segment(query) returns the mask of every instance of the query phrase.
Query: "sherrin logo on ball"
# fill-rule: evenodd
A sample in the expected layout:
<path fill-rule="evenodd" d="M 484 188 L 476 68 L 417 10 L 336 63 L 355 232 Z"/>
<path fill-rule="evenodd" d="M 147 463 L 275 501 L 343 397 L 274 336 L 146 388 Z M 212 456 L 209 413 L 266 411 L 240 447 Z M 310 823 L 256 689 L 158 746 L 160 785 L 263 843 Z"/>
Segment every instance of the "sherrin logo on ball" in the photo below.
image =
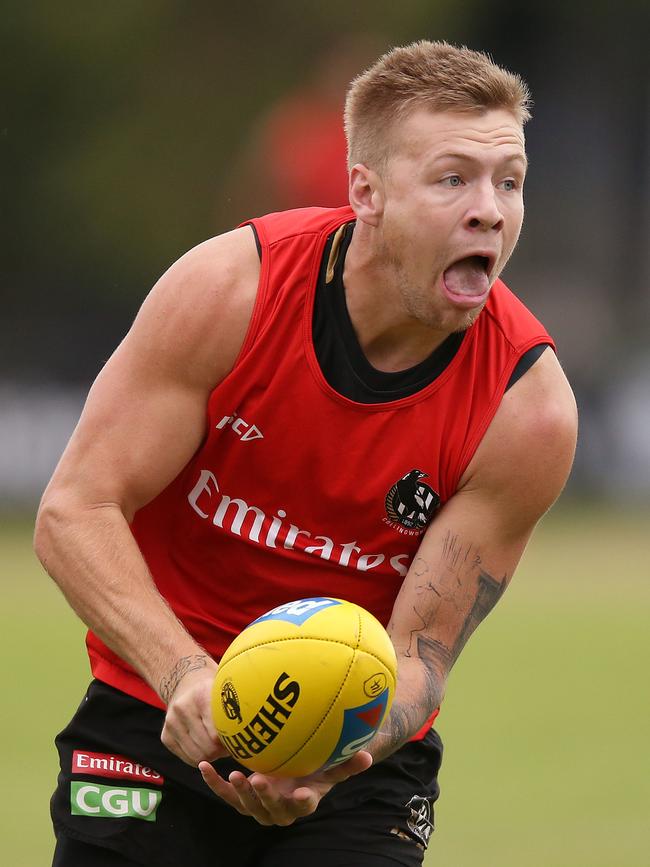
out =
<path fill-rule="evenodd" d="M 353 603 L 329 597 L 316 597 L 284 603 L 256 619 L 235 638 L 222 657 L 213 687 L 212 709 L 216 730 L 232 757 L 248 769 L 277 776 L 305 776 L 344 761 L 368 744 L 380 727 L 390 707 L 395 691 L 397 663 L 394 648 L 383 626 L 367 610 Z"/>

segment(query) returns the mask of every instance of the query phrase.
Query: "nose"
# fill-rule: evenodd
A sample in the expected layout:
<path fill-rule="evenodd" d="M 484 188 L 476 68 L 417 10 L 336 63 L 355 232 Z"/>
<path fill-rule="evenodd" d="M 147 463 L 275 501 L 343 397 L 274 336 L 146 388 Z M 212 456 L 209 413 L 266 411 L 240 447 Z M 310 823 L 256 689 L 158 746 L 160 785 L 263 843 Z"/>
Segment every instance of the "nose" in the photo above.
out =
<path fill-rule="evenodd" d="M 499 207 L 496 191 L 492 183 L 486 183 L 477 187 L 469 209 L 466 216 L 466 224 L 470 229 L 486 231 L 491 230 L 500 231 L 504 224 L 504 219 Z"/>

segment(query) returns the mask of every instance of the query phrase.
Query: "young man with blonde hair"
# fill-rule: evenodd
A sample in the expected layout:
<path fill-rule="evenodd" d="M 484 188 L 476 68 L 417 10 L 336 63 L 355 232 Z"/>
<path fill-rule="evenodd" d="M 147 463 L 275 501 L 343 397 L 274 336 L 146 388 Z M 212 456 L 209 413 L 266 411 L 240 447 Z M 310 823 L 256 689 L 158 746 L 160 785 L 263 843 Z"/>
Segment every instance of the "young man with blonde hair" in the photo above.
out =
<path fill-rule="evenodd" d="M 172 266 L 149 294 L 129 333 L 93 384 L 82 418 L 44 496 L 37 524 L 36 551 L 89 629 L 88 648 L 95 679 L 74 719 L 57 740 L 62 767 L 52 809 L 58 841 L 54 865 L 280 865 L 421 865 L 431 830 L 442 746 L 433 726 L 450 670 L 469 637 L 505 591 L 536 523 L 558 496 L 567 478 L 576 442 L 575 402 L 544 328 L 499 279 L 521 231 L 526 160 L 523 130 L 530 102 L 524 83 L 479 53 L 441 43 L 422 42 L 390 51 L 351 85 L 345 115 L 350 157 L 350 208 L 316 208 L 266 215 L 196 247 Z M 345 597 L 369 609 L 386 624 L 398 655 L 398 691 L 382 732 L 348 762 L 308 778 L 288 780 L 241 772 L 219 741 L 210 717 L 210 690 L 219 657 L 234 635 L 264 611 L 294 598 L 319 595 Z"/>

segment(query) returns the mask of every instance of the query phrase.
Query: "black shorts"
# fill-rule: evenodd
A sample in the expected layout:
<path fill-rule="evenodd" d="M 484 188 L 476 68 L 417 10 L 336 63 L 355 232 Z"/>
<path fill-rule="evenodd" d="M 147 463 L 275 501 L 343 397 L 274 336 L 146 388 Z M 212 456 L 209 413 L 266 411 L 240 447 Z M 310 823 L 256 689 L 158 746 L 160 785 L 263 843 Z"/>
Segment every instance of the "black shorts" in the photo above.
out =
<path fill-rule="evenodd" d="M 116 864 L 154 865 L 158 867 L 295 867 L 335 867 L 421 866 L 433 824 L 433 803 L 438 796 L 437 774 L 441 763 L 442 743 L 433 729 L 422 741 L 411 743 L 367 771 L 333 787 L 314 813 L 288 827 L 266 827 L 236 812 L 208 789 L 198 770 L 185 764 L 166 749 L 160 740 L 164 713 L 98 681 L 93 682 L 72 721 L 56 739 L 61 765 L 57 788 L 52 798 L 51 813 L 58 841 L 55 863 L 59 867 L 94 867 Z M 228 758 L 214 763 L 223 776 L 239 766 Z"/>

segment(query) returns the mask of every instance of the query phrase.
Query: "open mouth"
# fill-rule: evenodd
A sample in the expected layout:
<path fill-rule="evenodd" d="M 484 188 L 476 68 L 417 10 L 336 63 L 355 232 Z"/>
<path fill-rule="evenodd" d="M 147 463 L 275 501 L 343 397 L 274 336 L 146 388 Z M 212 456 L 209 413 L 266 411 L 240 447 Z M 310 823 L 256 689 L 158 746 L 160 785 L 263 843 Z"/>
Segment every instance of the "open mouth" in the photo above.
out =
<path fill-rule="evenodd" d="M 464 259 L 458 261 L 465 261 L 481 269 L 489 276 L 493 265 L 493 258 L 488 255 L 477 255 L 468 256 Z"/>
<path fill-rule="evenodd" d="M 489 292 L 489 275 L 493 262 L 491 256 L 480 254 L 472 254 L 456 261 L 444 271 L 443 280 L 446 295 L 450 301 L 461 306 L 475 306 L 484 302 Z"/>

